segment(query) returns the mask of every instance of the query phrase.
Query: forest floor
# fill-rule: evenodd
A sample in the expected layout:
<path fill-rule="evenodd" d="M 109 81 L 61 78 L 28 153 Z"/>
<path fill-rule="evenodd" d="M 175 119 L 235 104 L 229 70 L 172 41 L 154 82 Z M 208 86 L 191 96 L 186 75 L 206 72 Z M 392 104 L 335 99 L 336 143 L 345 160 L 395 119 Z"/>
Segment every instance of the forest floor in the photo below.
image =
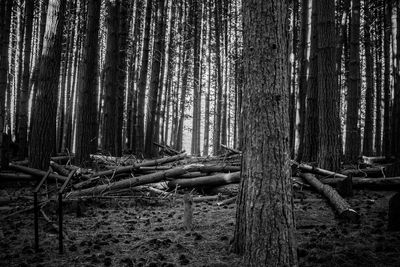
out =
<path fill-rule="evenodd" d="M 65 252 L 61 256 L 58 252 L 58 234 L 51 225 L 41 218 L 39 231 L 40 235 L 40 251 L 36 254 L 34 250 L 33 211 L 21 213 L 6 219 L 0 219 L 0 266 L 183 266 L 242 266 L 240 257 L 230 252 L 230 242 L 234 233 L 236 204 L 219 206 L 214 202 L 194 203 L 194 229 L 191 233 L 184 230 L 182 221 L 183 205 L 179 202 L 173 204 L 164 200 L 150 199 L 146 200 L 133 198 L 128 200 L 119 199 L 85 200 L 81 217 L 77 217 L 75 205 L 65 205 L 64 223 L 69 240 L 65 240 Z M 295 198 L 304 197 L 304 201 L 295 201 L 295 210 L 299 261 L 301 266 L 400 266 L 400 232 L 387 232 L 387 212 L 388 200 L 393 192 L 358 190 L 353 197 L 348 199 L 350 204 L 362 216 L 359 224 L 340 223 L 329 204 L 317 193 L 307 191 L 297 192 Z M 17 207 L 21 209 L 32 205 L 32 201 L 26 199 L 32 187 L 0 186 L 0 195 L 23 197 L 6 207 L 0 207 L 0 218 L 14 211 Z M 56 202 L 52 202 L 43 209 L 48 216 L 57 223 Z"/>

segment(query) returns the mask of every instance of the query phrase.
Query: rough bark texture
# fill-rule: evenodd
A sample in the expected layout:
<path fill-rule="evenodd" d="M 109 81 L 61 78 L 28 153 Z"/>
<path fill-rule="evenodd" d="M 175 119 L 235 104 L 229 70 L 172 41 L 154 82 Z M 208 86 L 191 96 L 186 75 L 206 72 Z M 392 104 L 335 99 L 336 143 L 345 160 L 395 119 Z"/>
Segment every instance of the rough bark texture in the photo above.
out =
<path fill-rule="evenodd" d="M 371 26 L 373 19 L 370 9 L 370 1 L 366 1 L 364 7 L 365 20 L 364 25 L 364 42 L 365 46 L 366 68 L 366 91 L 365 100 L 366 104 L 365 111 L 365 123 L 363 141 L 363 155 L 369 156 L 373 156 L 373 127 L 374 125 L 373 120 L 374 114 L 373 116 L 374 109 L 373 105 L 374 99 L 374 66 L 372 49 L 371 32 Z"/>
<path fill-rule="evenodd" d="M 138 106 L 137 115 L 137 120 L 136 143 L 136 149 L 138 154 L 144 152 L 144 116 L 145 98 L 147 79 L 148 66 L 149 56 L 150 36 L 152 5 L 152 0 L 147 0 L 147 4 L 146 9 L 145 18 L 144 35 L 141 67 L 140 74 L 140 78 L 138 86 L 138 91 L 137 108 Z"/>
<path fill-rule="evenodd" d="M 10 31 L 11 13 L 13 2 L 12 0 L 6 0 L 0 2 L 0 160 L 1 168 L 6 167 L 8 163 L 6 152 L 4 149 L 3 142 L 6 140 L 3 140 L 3 132 L 5 121 L 5 97 L 7 88 L 8 80 L 7 78 L 8 74 L 8 51 Z"/>
<path fill-rule="evenodd" d="M 382 18 L 383 14 L 381 10 L 377 9 L 376 12 L 377 21 L 375 31 L 376 29 L 376 45 L 375 43 L 376 48 L 375 52 L 376 62 L 376 71 L 377 69 L 376 78 L 376 103 L 375 112 L 376 110 L 375 119 L 375 155 L 381 155 L 382 151 L 382 68 L 383 70 L 382 63 L 382 43 L 383 27 Z"/>
<path fill-rule="evenodd" d="M 391 94 L 390 90 L 391 76 L 391 59 L 390 55 L 391 33 L 392 5 L 391 1 L 385 1 L 384 28 L 384 89 L 384 112 L 383 135 L 383 155 L 389 157 L 391 153 L 390 130 L 391 104 Z"/>
<path fill-rule="evenodd" d="M 78 92 L 77 131 L 76 136 L 76 143 L 75 158 L 76 162 L 81 163 L 90 158 L 90 153 L 95 153 L 97 146 L 98 130 L 97 115 L 97 88 L 98 66 L 98 37 L 100 18 L 100 3 L 95 0 L 90 0 L 88 3 L 88 11 L 85 44 L 83 49 L 82 62 L 80 68 Z"/>
<path fill-rule="evenodd" d="M 32 132 L 29 149 L 29 158 L 30 166 L 38 169 L 47 170 L 50 162 L 50 157 L 55 144 L 55 139 L 57 100 L 62 41 L 62 34 L 64 21 L 65 1 L 55 0 L 50 0 L 48 7 L 46 29 L 44 39 L 43 49 L 42 53 L 38 86 L 37 105 L 35 109 L 35 113 L 32 117 Z"/>
<path fill-rule="evenodd" d="M 25 42 L 24 56 L 24 60 L 21 91 L 19 108 L 18 115 L 18 141 L 19 149 L 18 154 L 19 158 L 25 158 L 28 152 L 27 145 L 28 113 L 29 88 L 30 68 L 31 51 L 32 35 L 33 22 L 34 10 L 34 1 L 26 1 L 25 6 L 25 15 L 26 19 L 25 30 L 25 37 L 24 44 Z"/>
<path fill-rule="evenodd" d="M 290 179 L 289 161 L 288 88 L 289 84 L 288 13 L 289 1 L 276 1 L 248 0 L 243 2 L 243 11 L 244 71 L 245 75 L 243 99 L 244 107 L 244 148 L 242 164 L 242 178 L 239 195 L 233 248 L 237 253 L 244 254 L 244 266 L 297 266 L 296 243 L 295 245 L 293 206 Z"/>
<path fill-rule="evenodd" d="M 316 9 L 317 1 L 313 0 L 312 5 L 312 16 L 311 37 L 310 60 L 310 66 L 308 83 L 307 88 L 307 103 L 304 139 L 303 147 L 302 152 L 302 157 L 298 159 L 301 161 L 312 162 L 317 161 L 319 135 L 318 116 L 318 86 L 317 81 L 318 69 L 318 57 L 317 53 L 318 45 L 317 22 L 318 18 Z"/>
<path fill-rule="evenodd" d="M 107 12 L 108 12 L 106 20 L 108 33 L 107 34 L 107 44 L 104 67 L 104 84 L 105 88 L 104 111 L 104 121 L 102 135 L 103 133 L 103 149 L 114 156 L 117 151 L 115 140 L 116 138 L 115 134 L 117 125 L 116 120 L 118 120 L 117 113 L 116 99 L 118 82 L 117 76 L 118 72 L 118 28 L 119 30 L 118 15 L 119 5 L 118 0 L 107 0 Z"/>
<path fill-rule="evenodd" d="M 335 4 L 334 0 L 321 0 L 317 2 L 318 24 L 317 28 L 318 36 L 318 85 L 319 91 L 318 95 L 319 133 L 319 138 L 318 161 L 320 167 L 333 171 L 337 171 L 340 167 L 341 154 L 340 139 L 339 96 L 339 92 L 337 86 L 336 57 L 335 14 Z"/>
<path fill-rule="evenodd" d="M 400 4 L 397 0 L 397 30 L 396 34 L 397 44 L 397 48 L 395 61 L 396 63 L 395 65 L 396 67 L 394 71 L 395 75 L 394 96 L 392 114 L 392 153 L 396 158 L 400 159 L 400 53 Z"/>
<path fill-rule="evenodd" d="M 360 155 L 360 143 L 361 141 L 359 125 L 358 126 L 359 118 L 359 114 L 361 90 L 360 60 L 360 45 L 359 47 L 360 39 L 360 0 L 354 0 L 353 3 L 351 17 L 350 52 L 350 60 L 349 65 L 350 69 L 349 78 L 349 88 L 347 104 L 346 133 L 345 152 L 346 160 L 354 163 Z"/>

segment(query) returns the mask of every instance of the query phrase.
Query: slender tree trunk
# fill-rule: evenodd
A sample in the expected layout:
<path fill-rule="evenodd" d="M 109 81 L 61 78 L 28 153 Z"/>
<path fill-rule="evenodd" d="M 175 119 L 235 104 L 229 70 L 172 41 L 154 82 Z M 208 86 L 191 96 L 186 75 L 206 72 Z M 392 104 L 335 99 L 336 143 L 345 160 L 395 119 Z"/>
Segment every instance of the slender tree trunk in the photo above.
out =
<path fill-rule="evenodd" d="M 19 149 L 18 154 L 19 158 L 25 158 L 28 154 L 27 140 L 28 118 L 28 109 L 29 89 L 30 67 L 31 50 L 32 38 L 32 33 L 34 10 L 34 1 L 26 1 L 25 6 L 25 15 L 26 19 L 25 28 L 25 39 L 24 60 L 21 91 L 20 100 L 19 110 L 18 115 L 18 139 Z"/>
<path fill-rule="evenodd" d="M 384 1 L 385 5 L 384 26 L 385 27 L 384 32 L 384 89 L 383 87 L 384 93 L 384 114 L 383 137 L 383 155 L 389 157 L 391 153 L 390 127 L 391 121 L 390 115 L 391 111 L 391 102 L 390 81 L 391 69 L 390 58 L 391 60 L 390 53 L 390 49 L 391 31 L 392 3 L 389 1 Z"/>
<path fill-rule="evenodd" d="M 0 169 L 4 169 L 8 167 L 8 160 L 7 153 L 4 149 L 3 143 L 5 140 L 3 139 L 5 119 L 5 100 L 8 82 L 8 69 L 9 65 L 8 56 L 8 52 L 10 36 L 10 29 L 13 0 L 6 0 L 0 2 Z"/>
<path fill-rule="evenodd" d="M 118 84 L 117 76 L 118 72 L 118 59 L 119 55 L 118 36 L 119 25 L 118 20 L 119 3 L 118 0 L 107 0 L 107 27 L 108 31 L 107 38 L 107 46 L 104 67 L 104 82 L 105 90 L 104 113 L 103 136 L 103 149 L 113 155 L 117 152 L 115 143 L 116 137 L 116 127 L 117 113 L 116 100 L 117 96 L 116 87 Z"/>
<path fill-rule="evenodd" d="M 158 95 L 160 88 L 160 73 L 161 63 L 162 57 L 164 53 L 165 44 L 163 38 L 164 19 L 163 19 L 165 11 L 164 6 L 164 0 L 157 0 L 156 9 L 155 28 L 153 48 L 154 52 L 152 62 L 151 76 L 148 107 L 147 110 L 147 115 L 146 134 L 144 155 L 149 158 L 153 157 L 155 156 L 153 147 L 155 128 L 156 115 Z"/>
<path fill-rule="evenodd" d="M 360 55 L 360 0 L 353 0 L 351 19 L 350 44 L 350 60 L 349 65 L 350 69 L 349 76 L 349 85 L 347 105 L 346 132 L 345 153 L 346 161 L 355 162 L 360 155 L 361 149 L 360 145 L 361 141 L 359 123 L 360 95 L 361 97 L 361 81 L 360 66 L 361 62 Z"/>
<path fill-rule="evenodd" d="M 400 159 L 400 100 L 400 4 L 398 0 L 397 2 L 396 8 L 397 12 L 396 23 L 397 24 L 396 33 L 396 40 L 397 44 L 395 54 L 396 52 L 395 63 L 395 68 L 394 72 L 395 76 L 394 97 L 392 111 L 392 154 L 398 159 Z"/>
<path fill-rule="evenodd" d="M 383 67 L 382 62 L 382 50 L 383 28 L 383 22 L 382 24 L 383 13 L 381 9 L 376 9 L 376 16 L 377 20 L 376 25 L 376 30 L 377 34 L 376 39 L 376 94 L 376 106 L 375 110 L 376 112 L 375 119 L 376 117 L 375 126 L 375 155 L 381 156 L 382 152 L 382 71 Z"/>
<path fill-rule="evenodd" d="M 29 161 L 31 167 L 44 170 L 48 168 L 50 161 L 50 157 L 54 147 L 55 141 L 57 99 L 61 54 L 65 7 L 66 1 L 54 0 L 50 0 L 47 13 L 46 28 L 43 47 L 39 77 L 37 103 L 37 107 L 33 116 L 32 127 L 32 136 L 29 149 Z"/>
<path fill-rule="evenodd" d="M 363 141 L 363 155 L 369 156 L 373 156 L 373 115 L 374 109 L 373 105 L 374 99 L 374 67 L 371 36 L 371 29 L 370 25 L 372 25 L 373 21 L 372 15 L 370 11 L 371 7 L 371 2 L 367 0 L 364 4 L 364 12 L 365 16 L 364 23 L 364 43 L 365 47 L 366 67 L 366 91 L 365 100 L 366 104 L 365 111 L 365 123 Z"/>
<path fill-rule="evenodd" d="M 317 53 L 318 45 L 317 22 L 318 19 L 316 7 L 316 2 L 317 0 L 313 0 L 312 5 L 312 16 L 311 37 L 310 60 L 310 66 L 308 83 L 307 88 L 307 102 L 306 117 L 304 139 L 304 146 L 302 157 L 298 160 L 308 162 L 314 162 L 317 160 L 317 156 L 319 147 L 319 126 L 318 122 L 319 118 L 318 111 L 318 82 L 317 78 L 318 74 L 318 57 Z"/>
<path fill-rule="evenodd" d="M 137 114 L 138 114 L 137 119 L 137 130 L 136 134 L 137 154 L 144 153 L 144 120 L 145 95 L 146 91 L 147 80 L 148 64 L 149 58 L 150 38 L 151 22 L 152 4 L 152 0 L 147 0 L 146 12 L 145 17 L 144 38 L 143 47 L 141 69 L 140 74 L 140 78 L 138 86 L 138 100 L 137 98 L 138 103 L 137 105 L 138 109 Z"/>
<path fill-rule="evenodd" d="M 100 10 L 101 6 L 99 1 L 95 0 L 90 0 L 88 3 L 88 11 L 85 42 L 83 49 L 82 62 L 80 68 L 78 91 L 77 128 L 77 138 L 75 154 L 75 159 L 78 164 L 90 159 L 90 154 L 95 152 L 97 148 L 98 131 L 97 114 L 97 89 L 98 67 L 98 51 L 99 47 L 98 42 L 98 38 L 100 19 Z"/>
<path fill-rule="evenodd" d="M 289 165 L 289 155 L 288 94 L 289 78 L 288 19 L 288 1 L 275 1 L 249 0 L 243 2 L 243 25 L 244 71 L 245 75 L 244 92 L 244 116 L 245 130 L 242 166 L 242 175 L 236 217 L 236 223 L 233 246 L 236 252 L 244 255 L 244 266 L 297 266 L 297 260 L 295 240 L 295 231 Z"/>

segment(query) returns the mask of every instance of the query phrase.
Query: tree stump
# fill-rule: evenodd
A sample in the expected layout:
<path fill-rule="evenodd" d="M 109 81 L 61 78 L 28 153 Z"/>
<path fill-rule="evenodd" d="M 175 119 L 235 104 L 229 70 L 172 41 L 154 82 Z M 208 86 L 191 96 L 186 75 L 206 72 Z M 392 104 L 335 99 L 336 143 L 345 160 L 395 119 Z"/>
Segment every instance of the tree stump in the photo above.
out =
<path fill-rule="evenodd" d="M 338 183 L 337 188 L 338 193 L 343 197 L 352 197 L 353 195 L 353 189 L 352 174 L 349 174 L 348 177 Z"/>
<path fill-rule="evenodd" d="M 390 198 L 389 203 L 388 222 L 388 230 L 391 231 L 400 231 L 400 191 Z"/>

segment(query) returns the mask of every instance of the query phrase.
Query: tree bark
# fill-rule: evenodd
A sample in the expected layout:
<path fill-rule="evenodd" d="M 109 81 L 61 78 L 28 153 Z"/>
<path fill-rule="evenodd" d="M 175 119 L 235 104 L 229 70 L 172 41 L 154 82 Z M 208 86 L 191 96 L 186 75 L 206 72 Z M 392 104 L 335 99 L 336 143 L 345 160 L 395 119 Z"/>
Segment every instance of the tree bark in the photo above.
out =
<path fill-rule="evenodd" d="M 32 133 L 30 143 L 29 158 L 30 166 L 38 169 L 47 170 L 53 150 L 55 142 L 56 115 L 57 105 L 57 96 L 61 56 L 62 38 L 62 34 L 64 22 L 65 1 L 55 0 L 51 0 L 48 7 L 46 29 L 42 54 L 38 86 L 37 107 L 33 116 L 32 129 Z"/>
<path fill-rule="evenodd" d="M 77 122 L 76 144 L 75 157 L 76 162 L 81 163 L 90 159 L 90 153 L 94 153 L 97 148 L 98 134 L 97 111 L 97 96 L 98 60 L 98 51 L 99 47 L 98 42 L 98 38 L 100 19 L 100 12 L 101 6 L 99 2 L 95 0 L 90 0 L 88 3 L 88 11 L 85 43 L 83 49 L 82 62 L 80 68 L 78 93 Z"/>
<path fill-rule="evenodd" d="M 245 80 L 244 85 L 244 136 L 242 170 L 242 174 L 236 219 L 236 223 L 233 246 L 236 252 L 244 255 L 244 266 L 297 266 L 297 259 L 295 241 L 293 208 L 291 188 L 289 159 L 288 90 L 289 82 L 288 15 L 289 1 L 276 1 L 248 0 L 243 2 L 243 52 Z"/>

